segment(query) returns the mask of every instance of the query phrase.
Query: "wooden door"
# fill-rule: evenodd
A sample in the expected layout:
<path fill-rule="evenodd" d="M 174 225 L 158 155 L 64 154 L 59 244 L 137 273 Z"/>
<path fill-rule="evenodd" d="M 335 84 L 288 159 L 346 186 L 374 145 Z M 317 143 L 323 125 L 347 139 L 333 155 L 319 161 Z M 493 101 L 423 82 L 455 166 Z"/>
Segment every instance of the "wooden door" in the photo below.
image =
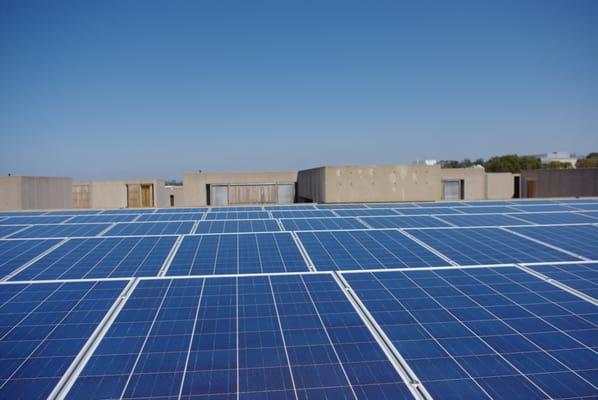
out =
<path fill-rule="evenodd" d="M 141 185 L 141 207 L 153 207 L 153 185 Z"/>

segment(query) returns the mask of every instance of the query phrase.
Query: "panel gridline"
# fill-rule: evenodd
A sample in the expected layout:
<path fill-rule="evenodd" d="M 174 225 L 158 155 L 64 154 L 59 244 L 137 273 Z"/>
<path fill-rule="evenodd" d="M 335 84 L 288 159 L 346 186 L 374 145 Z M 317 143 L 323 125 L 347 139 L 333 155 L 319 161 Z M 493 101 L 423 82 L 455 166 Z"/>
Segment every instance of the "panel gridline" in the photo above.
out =
<path fill-rule="evenodd" d="M 0 280 L 6 276 L 60 242 L 60 240 L 52 239 L 48 239 L 44 240 L 0 240 Z"/>
<path fill-rule="evenodd" d="M 506 206 L 486 206 L 482 207 L 462 207 L 457 209 L 461 212 L 468 214 L 495 214 L 508 213 L 517 212 L 517 209 Z"/>
<path fill-rule="evenodd" d="M 17 231 L 27 227 L 26 225 L 0 225 L 0 238 L 3 238 L 12 234 Z"/>
<path fill-rule="evenodd" d="M 211 212 L 207 213 L 205 219 L 208 220 L 227 220 L 250 219 L 266 219 L 270 218 L 268 212 L 262 211 L 232 211 L 230 212 Z"/>
<path fill-rule="evenodd" d="M 285 229 L 289 231 L 308 230 L 334 230 L 357 229 L 363 229 L 367 227 L 354 218 L 298 218 L 296 219 L 281 219 L 281 222 Z"/>
<path fill-rule="evenodd" d="M 58 237 L 62 238 L 71 237 L 83 237 L 96 236 L 109 227 L 111 225 L 109 224 L 96 223 L 98 224 L 66 224 L 44 225 L 34 225 L 24 230 L 11 235 L 11 238 L 47 238 Z"/>
<path fill-rule="evenodd" d="M 591 263 L 585 264 L 581 263 L 579 264 L 545 265 L 537 266 L 527 266 L 531 269 L 548 277 L 568 286 L 598 300 L 598 263 Z"/>
<path fill-rule="evenodd" d="M 521 217 L 519 214 L 510 216 L 502 214 L 484 214 L 482 215 L 450 215 L 438 216 L 438 218 L 447 222 L 455 226 L 497 226 L 520 225 L 527 225 L 530 223 L 517 218 Z"/>
<path fill-rule="evenodd" d="M 76 381 L 66 398 L 164 398 L 237 400 L 280 399 L 347 399 L 351 398 L 392 399 L 410 398 L 408 390 L 339 287 L 330 275 L 161 280 L 141 281 L 130 297 Z"/>
<path fill-rule="evenodd" d="M 2 221 L 2 225 L 26 225 L 49 224 L 58 224 L 63 222 L 72 217 L 69 216 L 20 216 L 16 217 L 8 217 Z"/>
<path fill-rule="evenodd" d="M 201 220 L 204 214 L 202 213 L 153 213 L 155 214 L 140 215 L 136 222 L 154 222 L 177 221 L 190 221 Z"/>
<path fill-rule="evenodd" d="M 193 228 L 194 222 L 145 222 L 143 223 L 120 223 L 115 225 L 103 234 L 103 236 L 123 236 L 146 235 L 170 235 L 189 234 Z"/>
<path fill-rule="evenodd" d="M 473 265 L 496 264 L 524 262 L 574 261 L 579 259 L 570 255 L 497 228 L 459 228 L 457 229 L 417 229 L 409 230 L 410 234 L 435 249 L 460 265 Z"/>
<path fill-rule="evenodd" d="M 360 231 L 311 232 L 298 232 L 297 234 L 313 263 L 318 270 L 340 270 L 412 267 L 443 266 L 449 263 L 421 246 L 396 230 L 362 230 Z"/>
<path fill-rule="evenodd" d="M 215 233 L 231 233 L 254 232 L 269 232 L 280 231 L 280 227 L 276 221 L 272 219 L 259 219 L 255 220 L 225 220 L 203 221 L 199 222 L 194 233 L 198 234 Z"/>
<path fill-rule="evenodd" d="M 167 271 L 167 275 L 196 275 L 237 274 L 279 272 L 307 272 L 307 266 L 295 242 L 290 234 L 285 232 L 275 233 L 208 235 L 188 236 L 184 237 Z"/>
<path fill-rule="evenodd" d="M 504 400 L 557 398 L 578 399 L 598 396 L 598 389 L 594 384 L 598 368 L 598 357 L 596 350 L 598 329 L 596 307 L 577 297 L 514 267 L 458 270 L 389 272 L 345 274 L 346 278 L 398 350 L 433 397 L 437 399 L 487 398 Z"/>
<path fill-rule="evenodd" d="M 288 210 L 284 211 L 271 211 L 272 218 L 316 218 L 337 217 L 332 211 L 326 210 Z"/>
<path fill-rule="evenodd" d="M 574 253 L 592 260 L 598 260 L 598 226 L 590 225 L 576 225 L 574 226 L 545 226 L 508 228 L 514 231 Z M 542 261 L 553 261 L 548 259 Z"/>
<path fill-rule="evenodd" d="M 425 227 L 446 227 L 450 225 L 435 217 L 424 215 L 420 216 L 404 216 L 382 217 L 363 217 L 362 220 L 370 226 L 377 229 L 392 228 L 402 228 Z"/>
<path fill-rule="evenodd" d="M 464 214 L 458 210 L 461 209 L 445 207 L 441 208 L 435 207 L 415 207 L 413 208 L 395 209 L 396 212 L 402 215 L 432 215 L 455 214 Z"/>
<path fill-rule="evenodd" d="M 119 215 L 91 215 L 75 216 L 68 222 L 74 224 L 79 223 L 108 223 L 127 222 L 131 222 L 136 219 L 140 215 L 126 214 Z"/>
<path fill-rule="evenodd" d="M 78 239 L 71 239 L 50 253 L 35 262 L 15 276 L 10 279 L 14 281 L 37 280 L 70 279 L 87 279 L 150 276 L 156 276 L 160 270 L 176 240 L 174 236 L 168 237 L 100 238 Z"/>
<path fill-rule="evenodd" d="M 547 205 L 531 205 L 527 206 L 523 205 L 515 205 L 511 207 L 519 211 L 534 213 L 535 212 L 555 212 L 560 211 L 564 212 L 577 210 L 572 206 L 563 205 L 555 204 L 549 204 Z"/>
<path fill-rule="evenodd" d="M 399 214 L 392 209 L 376 208 L 378 209 L 356 209 L 334 210 L 338 215 L 344 217 L 363 217 L 384 216 L 395 216 Z"/>
<path fill-rule="evenodd" d="M 46 399 L 117 298 L 125 287 L 126 281 L 114 281 L 110 282 L 88 282 L 37 284 L 0 284 L 0 399 Z"/>
<path fill-rule="evenodd" d="M 593 203 L 589 204 L 580 204 L 570 205 L 574 208 L 579 210 L 588 211 L 598 211 L 598 203 Z"/>
<path fill-rule="evenodd" d="M 590 223 L 594 223 L 598 221 L 591 217 L 572 212 L 552 212 L 548 213 L 536 213 L 514 214 L 512 216 L 528 221 L 534 224 L 567 224 Z"/>

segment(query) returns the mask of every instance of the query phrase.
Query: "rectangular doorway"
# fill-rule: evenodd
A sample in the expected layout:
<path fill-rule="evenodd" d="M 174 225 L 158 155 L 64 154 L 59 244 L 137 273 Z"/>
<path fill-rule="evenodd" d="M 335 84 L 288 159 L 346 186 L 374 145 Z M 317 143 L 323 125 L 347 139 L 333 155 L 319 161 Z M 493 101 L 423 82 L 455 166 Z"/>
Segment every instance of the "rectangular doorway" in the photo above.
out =
<path fill-rule="evenodd" d="M 446 180 L 442 182 L 442 200 L 464 200 L 464 180 Z"/>
<path fill-rule="evenodd" d="M 151 184 L 142 184 L 141 187 L 141 207 L 145 208 L 154 206 L 153 195 L 153 185 Z"/>

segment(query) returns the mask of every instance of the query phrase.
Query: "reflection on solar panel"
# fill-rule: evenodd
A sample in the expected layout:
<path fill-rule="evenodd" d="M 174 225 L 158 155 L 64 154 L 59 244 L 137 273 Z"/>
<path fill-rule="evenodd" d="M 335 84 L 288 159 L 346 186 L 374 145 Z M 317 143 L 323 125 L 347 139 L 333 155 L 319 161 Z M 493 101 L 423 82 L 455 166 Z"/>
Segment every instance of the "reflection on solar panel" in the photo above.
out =
<path fill-rule="evenodd" d="M 2 221 L 2 225 L 10 225 L 14 224 L 19 225 L 42 224 L 55 224 L 63 222 L 72 217 L 68 216 L 32 216 L 28 217 L 24 216 L 22 217 L 11 217 L 7 218 Z"/>
<path fill-rule="evenodd" d="M 280 272 L 307 271 L 307 266 L 290 233 L 275 233 L 237 234 L 188 236 L 184 237 L 179 248 L 174 257 L 166 275 L 201 275 L 224 274 L 240 274 L 270 272 Z"/>
<path fill-rule="evenodd" d="M 161 235 L 184 234 L 190 233 L 194 223 L 192 222 L 146 222 L 142 223 L 121 223 L 117 224 L 104 233 L 104 236 L 118 236 L 141 235 Z"/>
<path fill-rule="evenodd" d="M 336 210 L 335 212 L 339 215 L 345 217 L 349 217 L 354 216 L 352 217 L 381 216 L 390 216 L 388 215 L 394 216 L 398 214 L 392 209 L 385 209 L 379 208 L 381 209 L 359 209 L 351 210 L 347 209 L 343 210 Z"/>
<path fill-rule="evenodd" d="M 66 398 L 131 398 L 244 399 L 407 399 L 411 395 L 400 377 L 339 287 L 329 275 L 161 280 L 140 282 L 73 386 Z"/>
<path fill-rule="evenodd" d="M 453 215 L 439 216 L 438 218 L 447 222 L 455 226 L 494 226 L 517 225 L 525 225 L 529 223 L 515 217 L 520 217 L 517 215 L 510 216 L 501 214 L 481 214 L 479 215 Z"/>
<path fill-rule="evenodd" d="M 197 226 L 195 233 L 199 234 L 206 233 L 229 233 L 252 232 L 263 232 L 280 231 L 280 228 L 276 221 L 271 219 L 258 219 L 256 220 L 224 220 L 204 221 L 200 221 Z"/>
<path fill-rule="evenodd" d="M 463 213 L 470 214 L 495 214 L 506 213 L 517 212 L 517 209 L 505 206 L 490 206 L 486 207 L 462 207 L 457 209 Z"/>
<path fill-rule="evenodd" d="M 458 210 L 464 208 L 451 208 L 445 207 L 447 208 L 431 207 L 415 207 L 413 208 L 396 209 L 395 211 L 403 215 L 422 215 L 445 214 L 464 214 Z"/>
<path fill-rule="evenodd" d="M 282 219 L 281 222 L 286 230 L 292 231 L 303 230 L 332 230 L 355 229 L 363 229 L 367 227 L 354 218 L 299 218 L 297 219 Z"/>
<path fill-rule="evenodd" d="M 0 285 L 0 368 L 2 372 L 0 379 L 0 399 L 45 399 L 49 395 L 96 327 L 123 289 L 126 282 L 120 281 L 111 282 L 90 282 L 10 285 Z"/>
<path fill-rule="evenodd" d="M 160 214 L 156 213 L 154 214 L 150 214 L 142 215 L 138 218 L 137 222 L 149 222 L 172 221 L 181 221 L 188 220 L 186 221 L 199 220 L 203 217 L 203 213 L 162 213 Z"/>
<path fill-rule="evenodd" d="M 370 226 L 374 228 L 402 228 L 425 227 L 444 227 L 450 225 L 432 216 L 422 215 L 424 216 L 405 216 L 383 217 L 365 217 L 361 219 Z"/>
<path fill-rule="evenodd" d="M 15 276 L 11 280 L 16 281 L 37 280 L 72 279 L 89 279 L 146 276 L 156 276 L 164 263 L 176 239 L 175 237 L 168 236 L 166 237 L 140 237 L 71 239 L 50 253 L 35 262 Z"/>
<path fill-rule="evenodd" d="M 593 225 L 575 225 L 573 226 L 548 226 L 526 227 L 509 228 L 509 229 L 535 239 L 558 247 L 589 259 L 598 259 L 598 227 Z M 552 261 L 547 259 L 543 261 Z"/>
<path fill-rule="evenodd" d="M 262 211 L 251 211 L 249 212 L 211 212 L 207 213 L 205 219 L 208 220 L 225 220 L 230 219 L 228 220 L 241 219 L 264 219 L 269 218 L 268 212 Z"/>
<path fill-rule="evenodd" d="M 590 382 L 595 382 L 598 357 L 594 348 L 598 331 L 595 321 L 596 310 L 594 306 L 548 283 L 542 281 L 516 268 L 505 267 L 458 270 L 393 272 L 344 274 L 348 281 L 395 346 L 433 397 L 463 399 L 483 398 L 504 399 L 559 398 L 581 398 L 597 396 L 598 388 Z"/>
<path fill-rule="evenodd" d="M 591 217 L 571 212 L 548 212 L 546 213 L 536 213 L 514 214 L 512 215 L 516 217 L 530 222 L 534 224 L 566 224 L 589 223 L 593 223 L 598 222 L 597 220 Z"/>
<path fill-rule="evenodd" d="M 528 267 L 544 275 L 596 299 L 598 299 L 598 263 L 591 263 L 583 264 L 578 264 L 547 265 L 533 266 Z"/>
<path fill-rule="evenodd" d="M 3 238 L 9 235 L 26 227 L 27 226 L 15 225 L 8 225 L 4 226 L 0 225 L 0 238 Z"/>
<path fill-rule="evenodd" d="M 95 215 L 75 216 L 69 220 L 69 224 L 78 223 L 106 223 L 127 222 L 131 222 L 136 219 L 140 215 L 126 214 L 122 214 L 118 215 Z"/>
<path fill-rule="evenodd" d="M 0 279 L 3 278 L 25 264 L 60 242 L 60 240 L 54 239 L 49 239 L 45 240 L 0 240 Z"/>
<path fill-rule="evenodd" d="M 62 237 L 80 237 L 95 236 L 97 235 L 110 226 L 110 224 L 55 224 L 53 225 L 35 225 L 11 235 L 11 238 L 39 238 Z"/>
<path fill-rule="evenodd" d="M 340 270 L 409 267 L 417 267 L 447 265 L 447 262 L 396 230 L 363 230 L 359 231 L 309 232 L 297 232 L 299 237 L 315 266 L 319 270 Z"/>
<path fill-rule="evenodd" d="M 511 207 L 518 210 L 526 212 L 548 212 L 565 211 L 563 212 L 570 211 L 575 211 L 575 208 L 569 206 L 563 205 L 554 204 L 550 205 L 531 205 L 527 206 L 523 205 L 516 205 Z"/>
<path fill-rule="evenodd" d="M 331 211 L 327 210 L 296 210 L 298 211 L 292 210 L 294 211 L 272 211 L 271 213 L 273 218 L 320 218 L 333 217 L 337 216 Z"/>
<path fill-rule="evenodd" d="M 566 261 L 577 260 L 577 258 L 541 244 L 528 240 L 497 228 L 459 228 L 455 229 L 434 229 L 410 230 L 409 233 L 445 255 L 460 265 L 493 264 L 523 262 Z"/>

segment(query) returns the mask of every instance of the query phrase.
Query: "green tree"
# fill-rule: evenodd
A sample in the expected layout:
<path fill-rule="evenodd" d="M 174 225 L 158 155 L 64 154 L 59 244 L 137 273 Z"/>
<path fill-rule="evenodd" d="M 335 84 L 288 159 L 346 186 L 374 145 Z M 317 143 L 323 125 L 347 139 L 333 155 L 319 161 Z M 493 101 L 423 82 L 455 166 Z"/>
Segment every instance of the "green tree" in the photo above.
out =
<path fill-rule="evenodd" d="M 541 161 L 538 157 L 528 156 L 524 156 L 520 157 L 515 154 L 506 155 L 493 157 L 486 161 L 484 165 L 487 172 L 505 172 L 518 173 L 523 170 L 538 169 L 542 167 Z"/>
<path fill-rule="evenodd" d="M 576 163 L 576 168 L 598 168 L 598 157 L 594 158 L 592 158 L 578 159 Z"/>
<path fill-rule="evenodd" d="M 569 169 L 574 167 L 569 163 L 557 161 L 551 161 L 550 163 L 546 165 L 546 168 L 549 169 Z"/>

